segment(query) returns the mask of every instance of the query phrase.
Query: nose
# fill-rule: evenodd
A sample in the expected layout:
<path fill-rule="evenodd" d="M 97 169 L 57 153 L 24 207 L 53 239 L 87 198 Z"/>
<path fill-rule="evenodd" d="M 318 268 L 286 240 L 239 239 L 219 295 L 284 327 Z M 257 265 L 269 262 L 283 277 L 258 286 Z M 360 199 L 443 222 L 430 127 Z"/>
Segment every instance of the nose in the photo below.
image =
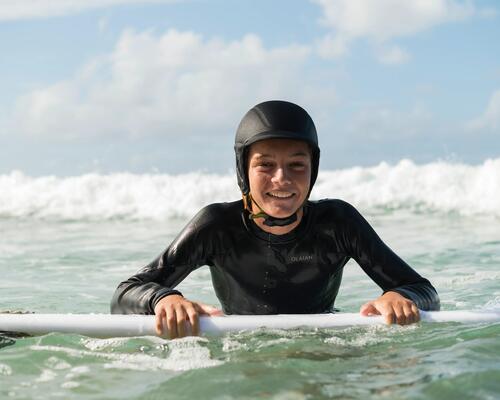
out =
<path fill-rule="evenodd" d="M 281 166 L 278 166 L 275 170 L 271 180 L 272 180 L 272 182 L 277 184 L 282 185 L 290 184 L 291 182 L 287 171 L 285 167 Z"/>

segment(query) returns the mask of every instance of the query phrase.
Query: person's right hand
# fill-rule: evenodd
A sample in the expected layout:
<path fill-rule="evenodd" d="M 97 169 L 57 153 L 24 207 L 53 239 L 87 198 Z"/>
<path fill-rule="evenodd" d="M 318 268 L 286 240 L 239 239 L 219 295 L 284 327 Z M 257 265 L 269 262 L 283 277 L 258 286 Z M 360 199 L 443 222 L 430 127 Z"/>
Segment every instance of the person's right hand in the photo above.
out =
<path fill-rule="evenodd" d="M 222 311 L 212 306 L 197 302 L 193 302 L 186 299 L 183 296 L 171 294 L 161 299 L 156 305 L 154 310 L 155 312 L 156 332 L 160 336 L 164 335 L 165 321 L 168 332 L 168 337 L 171 339 L 183 337 L 190 335 L 195 336 L 199 335 L 199 315 L 205 315 L 214 316 L 223 315 Z"/>

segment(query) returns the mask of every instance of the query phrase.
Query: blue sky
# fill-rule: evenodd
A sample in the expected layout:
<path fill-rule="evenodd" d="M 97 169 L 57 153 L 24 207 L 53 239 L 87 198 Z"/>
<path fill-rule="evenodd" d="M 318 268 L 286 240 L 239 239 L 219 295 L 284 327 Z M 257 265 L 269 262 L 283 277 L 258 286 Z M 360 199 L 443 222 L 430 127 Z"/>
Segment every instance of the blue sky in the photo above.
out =
<path fill-rule="evenodd" d="M 31 175 L 71 175 L 97 171 L 104 173 L 117 171 L 178 173 L 196 170 L 226 172 L 233 169 L 233 135 L 240 119 L 251 106 L 263 100 L 279 98 L 297 102 L 309 111 L 317 124 L 322 152 L 321 168 L 330 169 L 398 161 L 406 157 L 420 164 L 438 159 L 475 163 L 500 156 L 500 6 L 497 1 L 433 0 L 248 0 L 150 0 L 5 0 L 0 3 L 0 173 L 20 170 Z"/>

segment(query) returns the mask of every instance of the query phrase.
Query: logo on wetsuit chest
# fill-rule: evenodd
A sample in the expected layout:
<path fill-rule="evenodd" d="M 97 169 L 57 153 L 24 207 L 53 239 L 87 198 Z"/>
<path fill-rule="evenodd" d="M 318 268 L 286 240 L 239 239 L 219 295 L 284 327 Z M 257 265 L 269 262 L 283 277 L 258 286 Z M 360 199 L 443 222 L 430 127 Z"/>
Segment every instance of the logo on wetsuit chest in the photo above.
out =
<path fill-rule="evenodd" d="M 290 263 L 305 262 L 309 262 L 313 261 L 313 255 L 302 255 L 298 256 L 291 256 L 289 260 Z"/>

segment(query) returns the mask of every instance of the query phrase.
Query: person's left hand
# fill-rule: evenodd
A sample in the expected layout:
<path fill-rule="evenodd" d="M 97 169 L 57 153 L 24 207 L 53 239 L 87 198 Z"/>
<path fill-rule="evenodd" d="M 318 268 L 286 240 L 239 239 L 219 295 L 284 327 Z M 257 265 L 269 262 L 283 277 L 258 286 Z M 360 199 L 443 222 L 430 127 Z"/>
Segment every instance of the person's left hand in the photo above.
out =
<path fill-rule="evenodd" d="M 396 292 L 388 291 L 378 298 L 372 301 L 368 302 L 361 306 L 360 310 L 360 314 L 365 316 L 374 315 L 381 315 L 385 317 L 385 322 L 388 324 L 396 323 L 400 325 L 405 325 L 417 322 L 420 320 L 419 311 L 415 303 Z"/>

